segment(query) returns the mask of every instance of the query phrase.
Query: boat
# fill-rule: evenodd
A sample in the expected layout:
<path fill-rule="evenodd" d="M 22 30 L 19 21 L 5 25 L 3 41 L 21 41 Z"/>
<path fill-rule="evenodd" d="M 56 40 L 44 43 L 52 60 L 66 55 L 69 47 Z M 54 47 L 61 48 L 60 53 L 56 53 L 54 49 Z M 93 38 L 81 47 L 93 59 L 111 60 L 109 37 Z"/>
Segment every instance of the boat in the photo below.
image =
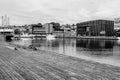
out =
<path fill-rule="evenodd" d="M 55 39 L 56 35 L 54 35 L 48 34 L 50 35 L 46 35 L 46 39 L 49 40 L 51 40 Z"/>
<path fill-rule="evenodd" d="M 120 40 L 120 37 L 117 37 L 118 40 Z"/>

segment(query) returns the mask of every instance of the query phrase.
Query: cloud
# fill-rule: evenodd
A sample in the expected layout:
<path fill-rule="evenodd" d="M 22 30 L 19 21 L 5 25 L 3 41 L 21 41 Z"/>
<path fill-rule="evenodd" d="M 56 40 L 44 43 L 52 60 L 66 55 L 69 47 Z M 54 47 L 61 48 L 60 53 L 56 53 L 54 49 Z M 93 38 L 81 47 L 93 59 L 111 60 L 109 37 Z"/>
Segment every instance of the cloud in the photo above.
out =
<path fill-rule="evenodd" d="M 10 23 L 13 24 L 30 24 L 39 22 L 46 23 L 44 22 L 49 22 L 53 21 L 63 23 L 74 23 L 78 22 L 83 21 L 94 19 L 103 18 L 112 18 L 119 17 L 120 11 L 119 6 L 120 8 L 120 1 L 118 0 L 0 0 L 0 16 L 7 14 L 10 18 Z"/>
<path fill-rule="evenodd" d="M 100 5 L 97 12 L 95 14 L 96 16 L 103 17 L 115 17 L 119 16 L 120 12 L 120 7 L 119 9 L 120 5 L 119 6 L 120 2 L 119 0 L 116 0 L 112 1 L 114 0 L 109 1 L 111 0 L 106 0 L 106 2 L 105 3 Z"/>

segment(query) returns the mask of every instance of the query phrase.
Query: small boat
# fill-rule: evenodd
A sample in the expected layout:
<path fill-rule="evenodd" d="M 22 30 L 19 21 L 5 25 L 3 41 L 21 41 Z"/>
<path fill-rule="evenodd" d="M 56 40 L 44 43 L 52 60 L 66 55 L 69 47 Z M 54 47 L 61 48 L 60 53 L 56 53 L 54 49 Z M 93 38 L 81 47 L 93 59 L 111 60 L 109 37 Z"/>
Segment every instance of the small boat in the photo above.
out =
<path fill-rule="evenodd" d="M 120 40 L 120 37 L 117 37 L 118 40 Z"/>
<path fill-rule="evenodd" d="M 56 36 L 54 35 L 49 35 L 51 34 L 47 35 L 46 34 L 46 39 L 51 40 L 55 39 Z"/>

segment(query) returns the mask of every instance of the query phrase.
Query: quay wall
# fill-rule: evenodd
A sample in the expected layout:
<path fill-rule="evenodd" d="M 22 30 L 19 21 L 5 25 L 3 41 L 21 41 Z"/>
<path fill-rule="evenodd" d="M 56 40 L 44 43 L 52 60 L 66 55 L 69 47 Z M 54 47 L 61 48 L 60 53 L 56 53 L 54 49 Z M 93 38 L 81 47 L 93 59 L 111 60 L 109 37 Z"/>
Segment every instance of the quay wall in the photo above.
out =
<path fill-rule="evenodd" d="M 117 37 L 113 37 L 101 36 L 79 36 L 75 38 L 79 39 L 83 38 L 81 39 L 99 39 L 112 40 L 118 40 L 118 38 Z"/>
<path fill-rule="evenodd" d="M 56 38 L 65 38 L 78 39 L 95 39 L 108 40 L 120 40 L 116 37 L 94 37 L 90 36 L 84 37 L 85 36 L 77 37 L 66 37 L 56 36 Z"/>
<path fill-rule="evenodd" d="M 64 32 L 54 32 L 53 35 L 56 35 L 56 38 L 67 38 L 80 39 L 99 39 L 112 40 L 118 40 L 118 37 L 112 36 L 76 36 L 76 33 L 66 32 L 62 33 Z"/>
<path fill-rule="evenodd" d="M 66 32 L 53 32 L 53 35 L 56 35 L 56 37 L 66 37 L 67 39 L 67 37 L 71 38 L 76 37 L 76 33 L 68 31 Z"/>

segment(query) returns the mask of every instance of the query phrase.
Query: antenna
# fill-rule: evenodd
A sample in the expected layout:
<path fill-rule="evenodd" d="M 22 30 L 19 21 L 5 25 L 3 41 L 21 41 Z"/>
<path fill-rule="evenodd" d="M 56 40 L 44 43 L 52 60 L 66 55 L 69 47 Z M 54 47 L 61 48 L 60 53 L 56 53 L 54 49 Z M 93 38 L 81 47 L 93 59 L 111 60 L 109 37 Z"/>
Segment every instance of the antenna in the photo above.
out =
<path fill-rule="evenodd" d="M 4 27 L 8 27 L 10 23 L 9 24 L 10 19 L 11 18 L 7 17 L 7 15 L 3 16 L 2 17 L 2 26 Z"/>
<path fill-rule="evenodd" d="M 8 16 L 7 26 L 9 26 L 9 18 Z"/>
<path fill-rule="evenodd" d="M 3 15 L 2 17 L 2 28 L 3 26 Z"/>

